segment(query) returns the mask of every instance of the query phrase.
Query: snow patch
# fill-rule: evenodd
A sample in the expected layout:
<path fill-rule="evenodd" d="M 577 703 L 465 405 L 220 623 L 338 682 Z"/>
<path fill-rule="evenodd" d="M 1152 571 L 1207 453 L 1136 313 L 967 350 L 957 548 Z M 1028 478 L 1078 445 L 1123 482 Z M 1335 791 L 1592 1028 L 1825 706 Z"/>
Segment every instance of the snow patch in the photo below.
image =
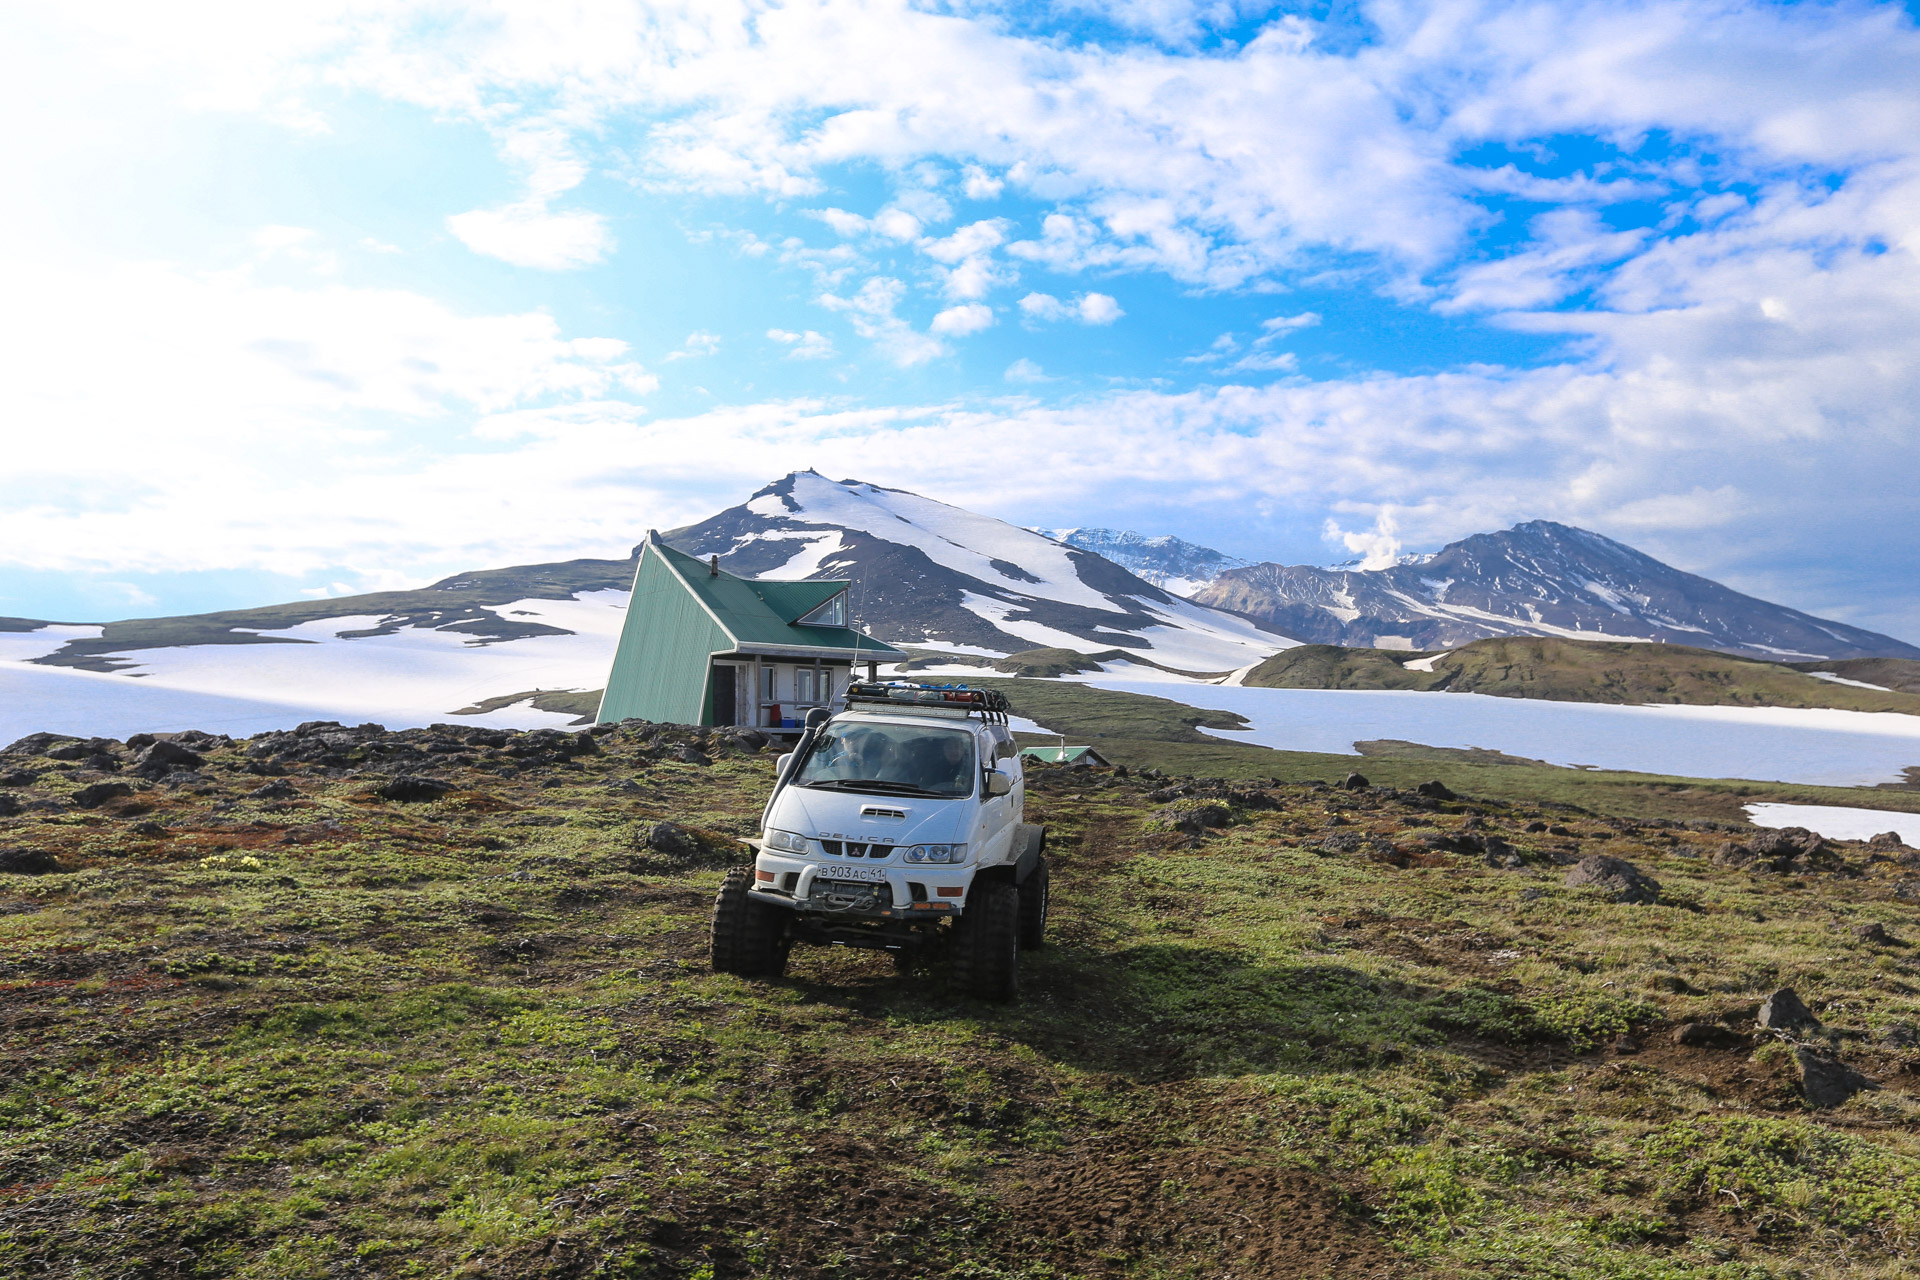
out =
<path fill-rule="evenodd" d="M 1771 829 L 1802 827 L 1832 840 L 1865 840 L 1892 830 L 1910 847 L 1920 848 L 1920 815 L 1852 807 L 1805 805 L 1778 803 L 1760 803 L 1746 806 L 1746 811 L 1754 825 Z"/>

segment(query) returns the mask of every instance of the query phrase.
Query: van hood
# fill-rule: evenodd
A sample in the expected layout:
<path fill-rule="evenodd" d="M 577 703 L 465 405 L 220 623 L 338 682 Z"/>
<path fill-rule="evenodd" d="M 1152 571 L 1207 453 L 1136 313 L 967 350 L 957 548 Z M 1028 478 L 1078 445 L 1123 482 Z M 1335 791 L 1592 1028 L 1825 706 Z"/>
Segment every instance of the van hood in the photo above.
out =
<path fill-rule="evenodd" d="M 924 843 L 965 843 L 969 837 L 968 824 L 975 807 L 971 798 L 940 799 L 863 794 L 844 791 L 822 791 L 791 785 L 783 788 L 768 818 L 768 826 L 810 837 L 905 845 Z"/>

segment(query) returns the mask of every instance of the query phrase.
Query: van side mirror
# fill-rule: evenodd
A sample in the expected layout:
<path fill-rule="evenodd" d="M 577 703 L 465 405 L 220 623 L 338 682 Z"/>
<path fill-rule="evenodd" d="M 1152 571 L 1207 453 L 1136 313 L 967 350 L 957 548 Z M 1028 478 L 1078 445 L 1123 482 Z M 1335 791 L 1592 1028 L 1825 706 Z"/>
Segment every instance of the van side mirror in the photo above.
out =
<path fill-rule="evenodd" d="M 1009 795 L 1013 788 L 1013 781 L 1008 775 L 997 770 L 987 770 L 985 774 L 985 793 L 987 797 L 994 798 Z"/>
<path fill-rule="evenodd" d="M 786 773 L 794 758 L 795 753 L 789 752 L 778 757 L 776 764 L 776 776 Z"/>

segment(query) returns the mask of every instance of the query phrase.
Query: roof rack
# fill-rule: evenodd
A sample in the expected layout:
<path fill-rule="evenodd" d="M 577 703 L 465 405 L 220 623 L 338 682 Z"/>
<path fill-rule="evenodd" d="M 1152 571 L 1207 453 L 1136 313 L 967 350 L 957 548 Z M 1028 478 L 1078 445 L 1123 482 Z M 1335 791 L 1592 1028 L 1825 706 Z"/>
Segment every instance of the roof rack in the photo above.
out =
<path fill-rule="evenodd" d="M 1006 724 L 1009 705 L 1004 695 L 996 691 L 971 688 L 963 684 L 938 684 L 897 681 L 860 681 L 849 684 L 845 696 L 847 704 L 884 704 L 891 709 L 909 713 L 919 709 L 976 713 L 989 723 Z"/>

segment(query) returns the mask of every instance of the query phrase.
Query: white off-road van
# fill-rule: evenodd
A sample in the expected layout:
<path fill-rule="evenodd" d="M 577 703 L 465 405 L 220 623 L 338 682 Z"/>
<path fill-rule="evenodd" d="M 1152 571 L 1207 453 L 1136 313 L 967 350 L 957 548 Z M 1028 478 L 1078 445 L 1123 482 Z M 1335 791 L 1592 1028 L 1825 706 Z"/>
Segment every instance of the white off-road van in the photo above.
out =
<path fill-rule="evenodd" d="M 1001 1001 L 1018 994 L 1018 951 L 1043 945 L 1051 879 L 1044 853 L 1044 829 L 1023 822 L 1025 783 L 1002 694 L 955 685 L 867 681 L 850 685 L 841 713 L 812 712 L 796 750 L 780 759 L 775 788 L 765 808 L 753 864 L 729 870 L 716 899 L 711 928 L 712 965 L 716 970 L 750 976 L 780 975 L 796 942 L 889 950 L 903 973 L 922 960 L 945 956 L 955 991 Z"/>

